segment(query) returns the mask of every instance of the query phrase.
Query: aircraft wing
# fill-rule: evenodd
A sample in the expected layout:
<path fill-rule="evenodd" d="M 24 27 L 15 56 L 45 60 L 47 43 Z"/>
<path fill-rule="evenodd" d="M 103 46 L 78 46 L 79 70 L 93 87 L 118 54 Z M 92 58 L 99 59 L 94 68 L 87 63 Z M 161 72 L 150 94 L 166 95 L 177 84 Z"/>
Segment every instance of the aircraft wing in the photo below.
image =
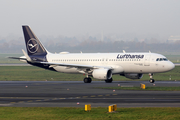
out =
<path fill-rule="evenodd" d="M 81 68 L 85 68 L 94 69 L 103 68 L 112 69 L 112 67 L 98 66 L 85 65 L 75 64 L 71 64 L 59 63 L 55 63 L 45 62 L 41 62 L 39 63 L 51 65 L 54 67 L 55 66 L 63 66 L 70 67 Z"/>

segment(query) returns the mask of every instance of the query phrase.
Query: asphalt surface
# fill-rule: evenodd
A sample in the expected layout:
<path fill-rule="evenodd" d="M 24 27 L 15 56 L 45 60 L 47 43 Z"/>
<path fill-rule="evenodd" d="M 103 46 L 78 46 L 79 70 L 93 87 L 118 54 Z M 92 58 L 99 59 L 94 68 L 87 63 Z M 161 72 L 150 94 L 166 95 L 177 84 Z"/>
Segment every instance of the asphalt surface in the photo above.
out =
<path fill-rule="evenodd" d="M 180 107 L 180 91 L 146 91 L 126 90 L 122 90 L 104 89 L 100 89 L 96 87 L 135 87 L 140 86 L 140 83 L 144 83 L 147 86 L 158 86 L 175 87 L 180 86 L 180 81 L 156 81 L 155 84 L 150 83 L 147 81 L 124 81 L 126 82 L 120 81 L 115 81 L 112 83 L 106 83 L 103 81 L 92 81 L 92 83 L 86 83 L 86 84 L 81 81 L 24 81 L 0 81 L 0 106 L 23 107 L 84 107 L 85 104 L 91 104 L 92 107 L 107 107 L 112 104 L 117 104 L 117 107 Z"/>

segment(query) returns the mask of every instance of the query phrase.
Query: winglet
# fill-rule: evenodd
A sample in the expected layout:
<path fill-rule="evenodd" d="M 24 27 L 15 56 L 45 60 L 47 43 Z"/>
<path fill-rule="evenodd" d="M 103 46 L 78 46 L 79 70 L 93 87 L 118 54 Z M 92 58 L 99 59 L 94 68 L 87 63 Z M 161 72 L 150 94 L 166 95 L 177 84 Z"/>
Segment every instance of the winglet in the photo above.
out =
<path fill-rule="evenodd" d="M 27 59 L 27 61 L 31 61 L 31 59 L 23 49 L 22 50 L 23 53 Z"/>

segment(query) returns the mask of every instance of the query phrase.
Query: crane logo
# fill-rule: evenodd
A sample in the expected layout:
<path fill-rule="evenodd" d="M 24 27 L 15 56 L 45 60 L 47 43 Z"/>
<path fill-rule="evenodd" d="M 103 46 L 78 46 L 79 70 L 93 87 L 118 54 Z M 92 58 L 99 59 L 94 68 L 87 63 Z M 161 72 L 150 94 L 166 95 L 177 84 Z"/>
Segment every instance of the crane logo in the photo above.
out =
<path fill-rule="evenodd" d="M 32 38 L 27 42 L 27 48 L 30 53 L 34 53 L 37 52 L 37 51 L 39 47 L 39 45 L 36 39 Z"/>

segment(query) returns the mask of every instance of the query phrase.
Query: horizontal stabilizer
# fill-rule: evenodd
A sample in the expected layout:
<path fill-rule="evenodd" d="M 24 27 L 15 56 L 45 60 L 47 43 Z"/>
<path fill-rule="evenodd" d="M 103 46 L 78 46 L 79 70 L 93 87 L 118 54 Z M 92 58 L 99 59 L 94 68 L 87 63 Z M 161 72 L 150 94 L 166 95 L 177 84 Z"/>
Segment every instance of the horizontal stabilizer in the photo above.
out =
<path fill-rule="evenodd" d="M 26 58 L 16 57 L 8 57 L 8 58 L 13 59 L 24 60 L 28 60 Z"/>

